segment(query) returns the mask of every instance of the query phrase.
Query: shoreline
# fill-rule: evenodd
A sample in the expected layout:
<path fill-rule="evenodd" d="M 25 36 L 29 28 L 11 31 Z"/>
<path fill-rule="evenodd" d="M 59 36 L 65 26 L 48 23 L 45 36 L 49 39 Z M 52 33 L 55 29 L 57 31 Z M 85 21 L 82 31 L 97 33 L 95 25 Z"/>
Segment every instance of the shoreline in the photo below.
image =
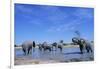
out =
<path fill-rule="evenodd" d="M 78 45 L 69 45 L 65 46 L 62 47 L 66 48 L 76 48 L 80 46 Z M 20 46 L 18 47 L 13 47 L 16 49 L 21 49 L 23 47 Z M 34 47 L 37 48 L 38 48 L 38 46 Z"/>

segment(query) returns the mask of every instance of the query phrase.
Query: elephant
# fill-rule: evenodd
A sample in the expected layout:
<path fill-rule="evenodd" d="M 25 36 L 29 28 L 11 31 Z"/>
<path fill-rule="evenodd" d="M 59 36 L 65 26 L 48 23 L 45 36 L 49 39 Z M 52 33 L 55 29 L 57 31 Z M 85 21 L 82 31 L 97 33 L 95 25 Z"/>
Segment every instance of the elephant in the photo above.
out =
<path fill-rule="evenodd" d="M 43 51 L 50 50 L 48 51 L 53 51 L 53 49 L 54 47 L 56 51 L 58 47 L 59 50 L 60 49 L 61 52 L 63 48 L 63 46 L 62 42 L 58 43 L 54 42 L 53 44 L 47 44 L 47 42 L 42 43 L 44 44 L 38 44 L 39 50 L 41 51 L 45 50 Z"/>
<path fill-rule="evenodd" d="M 87 41 L 85 39 L 79 38 L 81 39 L 74 37 L 73 36 L 72 41 L 73 43 L 78 44 L 82 55 L 83 53 L 83 52 L 84 47 L 87 51 L 87 53 L 92 52 L 93 51 L 91 47 L 91 44 Z"/>
<path fill-rule="evenodd" d="M 27 55 L 31 53 L 32 53 L 32 49 L 35 48 L 35 41 L 26 41 L 22 43 L 22 49 L 25 55 Z"/>
<path fill-rule="evenodd" d="M 73 43 L 79 45 L 80 51 L 82 55 L 83 53 L 84 44 L 82 44 L 86 41 L 84 39 L 80 39 L 76 37 L 73 37 L 72 40 Z"/>
<path fill-rule="evenodd" d="M 63 45 L 60 41 L 60 43 L 58 43 L 57 47 L 59 48 L 62 53 Z"/>
<path fill-rule="evenodd" d="M 44 51 L 49 50 L 51 53 L 52 47 L 51 46 L 46 43 L 48 42 L 45 42 L 42 44 L 37 45 L 39 46 L 39 49 L 40 51 Z"/>
<path fill-rule="evenodd" d="M 61 52 L 63 48 L 63 46 L 62 42 L 58 43 L 54 42 L 52 45 L 52 50 L 55 46 L 55 50 L 57 50 L 57 48 L 59 48 Z"/>
<path fill-rule="evenodd" d="M 92 54 L 93 51 L 91 47 L 92 45 L 91 46 L 90 42 L 86 41 L 84 42 L 85 46 L 85 47 L 87 51 L 87 53 L 91 52 Z"/>
<path fill-rule="evenodd" d="M 54 47 L 56 52 L 57 48 L 57 43 L 55 41 L 52 45 L 52 51 Z"/>
<path fill-rule="evenodd" d="M 41 52 L 43 49 L 42 44 L 38 44 L 38 47 Z"/>

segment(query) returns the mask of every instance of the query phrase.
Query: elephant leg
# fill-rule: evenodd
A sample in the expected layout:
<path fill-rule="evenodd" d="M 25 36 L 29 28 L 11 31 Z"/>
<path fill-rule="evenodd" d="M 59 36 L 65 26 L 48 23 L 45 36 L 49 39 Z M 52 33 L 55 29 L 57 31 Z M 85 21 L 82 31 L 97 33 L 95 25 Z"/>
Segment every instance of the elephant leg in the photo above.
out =
<path fill-rule="evenodd" d="M 44 46 L 44 51 L 46 51 L 46 48 Z"/>
<path fill-rule="evenodd" d="M 57 46 L 52 46 L 52 50 L 56 50 L 55 51 L 57 50 Z"/>
<path fill-rule="evenodd" d="M 91 46 L 89 46 L 89 49 L 92 53 L 92 50 Z"/>
<path fill-rule="evenodd" d="M 86 46 L 87 53 L 89 53 L 89 48 Z"/>
<path fill-rule="evenodd" d="M 42 51 L 42 47 L 39 47 L 39 50 Z"/>
<path fill-rule="evenodd" d="M 45 50 L 49 50 L 49 47 L 46 47 Z"/>
<path fill-rule="evenodd" d="M 90 50 L 92 53 L 92 48 L 90 46 L 86 46 L 87 53 L 89 53 Z"/>
<path fill-rule="evenodd" d="M 51 47 L 48 48 L 51 53 Z"/>
<path fill-rule="evenodd" d="M 26 55 L 26 50 L 24 48 L 22 49 L 25 55 Z"/>
<path fill-rule="evenodd" d="M 62 52 L 62 47 L 60 47 L 60 51 Z"/>
<path fill-rule="evenodd" d="M 83 46 L 80 46 L 80 51 L 82 55 L 83 53 Z"/>
<path fill-rule="evenodd" d="M 32 51 L 32 47 L 29 47 L 28 49 L 28 53 L 27 54 L 33 53 L 30 51 Z"/>
<path fill-rule="evenodd" d="M 51 48 L 53 52 L 53 45 Z"/>
<path fill-rule="evenodd" d="M 55 51 L 57 51 L 57 46 L 55 46 Z"/>
<path fill-rule="evenodd" d="M 92 48 L 90 48 L 90 51 L 93 52 Z"/>
<path fill-rule="evenodd" d="M 31 53 L 30 52 L 30 49 L 28 49 L 28 53 L 27 54 Z"/>
<path fill-rule="evenodd" d="M 60 49 L 61 53 L 62 51 L 62 47 L 60 46 L 57 47 Z"/>

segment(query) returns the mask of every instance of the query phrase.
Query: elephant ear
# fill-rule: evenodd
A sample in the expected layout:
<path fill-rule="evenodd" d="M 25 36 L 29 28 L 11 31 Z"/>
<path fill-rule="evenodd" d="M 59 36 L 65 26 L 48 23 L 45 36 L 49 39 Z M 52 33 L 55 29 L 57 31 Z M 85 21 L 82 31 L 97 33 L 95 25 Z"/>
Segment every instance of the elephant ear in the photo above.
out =
<path fill-rule="evenodd" d="M 73 43 L 78 43 L 79 39 L 77 37 L 73 37 L 72 40 Z"/>

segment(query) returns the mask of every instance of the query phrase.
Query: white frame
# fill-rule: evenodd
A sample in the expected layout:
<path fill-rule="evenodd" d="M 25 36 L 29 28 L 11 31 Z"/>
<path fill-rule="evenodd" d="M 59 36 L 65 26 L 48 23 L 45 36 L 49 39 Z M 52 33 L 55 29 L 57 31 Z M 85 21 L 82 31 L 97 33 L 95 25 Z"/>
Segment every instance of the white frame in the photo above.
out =
<path fill-rule="evenodd" d="M 10 58 L 11 62 L 10 60 L 11 64 L 10 62 L 10 68 L 14 69 L 12 68 L 17 69 L 22 69 L 22 68 L 26 69 L 30 68 L 33 69 L 31 68 L 36 68 L 36 67 L 40 69 L 42 68 L 40 67 L 44 67 L 44 68 L 49 66 L 50 67 L 52 68 L 52 66 L 56 66 L 59 65 L 59 64 L 63 66 L 64 64 L 66 67 L 65 63 L 57 63 L 57 65 L 56 64 L 52 64 L 44 65 L 46 64 L 40 65 L 42 64 L 36 65 L 23 65 L 19 66 L 21 65 L 15 66 L 14 65 L 14 3 L 18 3 L 29 4 L 33 4 L 48 5 L 52 5 L 63 6 L 67 6 L 80 7 L 84 7 L 95 8 L 95 1 L 93 0 L 86 0 L 88 1 L 80 0 L 59 0 L 61 1 L 55 0 L 14 0 L 16 1 L 12 0 L 11 1 L 11 28 L 10 26 L 11 30 L 10 29 L 11 33 L 11 38 L 10 36 L 11 40 L 10 42 L 11 46 L 11 53 L 10 51 L 11 55 L 11 60 Z M 73 62 L 73 65 L 79 64 L 81 64 L 79 63 L 84 64 L 83 62 L 81 63 L 80 61 L 80 63 L 75 62 L 74 64 Z M 72 64 L 72 63 L 66 65 L 72 66 L 70 64 Z M 89 63 L 84 63 L 87 64 L 91 63 L 91 62 L 87 62 Z M 93 63 L 95 62 L 92 62 L 92 64 Z M 62 67 L 58 68 L 59 69 Z"/>

